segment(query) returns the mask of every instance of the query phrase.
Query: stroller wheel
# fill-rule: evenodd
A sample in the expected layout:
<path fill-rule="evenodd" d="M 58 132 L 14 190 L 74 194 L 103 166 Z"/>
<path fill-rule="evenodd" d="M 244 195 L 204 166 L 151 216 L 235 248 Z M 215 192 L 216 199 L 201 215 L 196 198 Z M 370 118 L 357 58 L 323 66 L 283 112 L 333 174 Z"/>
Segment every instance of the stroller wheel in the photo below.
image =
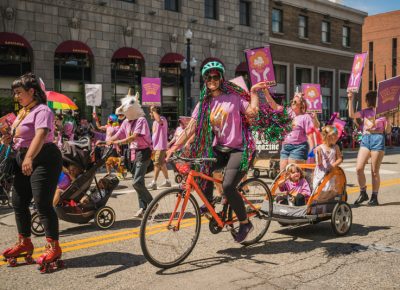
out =
<path fill-rule="evenodd" d="M 181 183 L 183 179 L 181 175 L 179 174 L 178 173 L 175 177 L 175 182 L 179 184 Z"/>
<path fill-rule="evenodd" d="M 260 177 L 260 170 L 258 169 L 254 169 L 253 172 L 253 177 L 258 178 Z"/>
<path fill-rule="evenodd" d="M 43 225 L 41 223 L 37 212 L 35 212 L 32 214 L 31 221 L 31 232 L 36 236 L 44 236 L 45 233 Z"/>
<path fill-rule="evenodd" d="M 352 225 L 352 211 L 350 205 L 345 202 L 340 202 L 335 205 L 335 206 L 332 213 L 331 222 L 332 229 L 336 235 L 341 236 L 342 236 L 348 233 Z"/>
<path fill-rule="evenodd" d="M 95 216 L 95 220 L 94 220 L 97 227 L 101 229 L 107 229 L 111 227 L 114 224 L 115 220 L 115 212 L 111 207 L 105 206 L 103 207 L 102 207 L 96 212 Z"/>

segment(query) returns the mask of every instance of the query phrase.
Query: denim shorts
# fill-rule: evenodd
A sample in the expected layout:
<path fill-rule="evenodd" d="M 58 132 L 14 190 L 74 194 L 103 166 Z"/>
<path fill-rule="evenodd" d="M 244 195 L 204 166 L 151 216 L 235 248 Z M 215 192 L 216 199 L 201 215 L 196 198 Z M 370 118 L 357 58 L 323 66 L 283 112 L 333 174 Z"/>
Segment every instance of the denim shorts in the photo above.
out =
<path fill-rule="evenodd" d="M 288 159 L 301 160 L 307 160 L 308 157 L 309 147 L 308 141 L 303 143 L 299 144 L 284 144 L 280 153 L 280 158 L 284 160 Z"/>
<path fill-rule="evenodd" d="M 385 135 L 383 134 L 366 134 L 362 136 L 361 145 L 359 146 L 364 147 L 371 151 L 384 151 L 385 149 Z"/>

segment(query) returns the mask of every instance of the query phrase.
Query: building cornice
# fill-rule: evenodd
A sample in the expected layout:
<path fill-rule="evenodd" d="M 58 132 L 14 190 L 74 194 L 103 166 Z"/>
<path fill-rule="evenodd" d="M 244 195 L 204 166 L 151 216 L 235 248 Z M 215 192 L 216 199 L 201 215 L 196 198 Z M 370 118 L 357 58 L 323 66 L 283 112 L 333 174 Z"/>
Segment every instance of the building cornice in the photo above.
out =
<path fill-rule="evenodd" d="M 333 3 L 326 0 L 298 1 L 300 0 L 279 0 L 281 3 L 302 9 L 306 9 L 310 11 L 325 15 L 328 15 L 335 18 L 354 23 L 362 25 L 364 22 L 364 18 L 368 16 L 366 12 L 349 7 L 342 5 Z"/>
<path fill-rule="evenodd" d="M 353 57 L 357 53 L 342 50 L 329 48 L 321 46 L 302 43 L 300 42 L 293 41 L 270 37 L 269 40 L 270 43 L 280 45 L 303 49 L 316 51 L 331 54 L 348 57 Z"/>

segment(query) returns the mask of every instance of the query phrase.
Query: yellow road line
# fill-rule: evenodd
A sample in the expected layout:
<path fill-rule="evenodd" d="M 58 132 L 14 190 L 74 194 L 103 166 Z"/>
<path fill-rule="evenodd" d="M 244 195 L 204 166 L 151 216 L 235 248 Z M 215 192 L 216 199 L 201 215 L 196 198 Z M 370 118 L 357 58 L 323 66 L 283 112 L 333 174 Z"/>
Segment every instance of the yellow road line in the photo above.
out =
<path fill-rule="evenodd" d="M 98 246 L 121 241 L 137 238 L 139 237 L 140 228 L 136 228 L 134 229 L 128 230 L 97 236 L 62 243 L 61 246 L 64 253 Z M 399 178 L 395 179 L 387 180 L 381 182 L 381 187 L 387 187 L 396 185 L 400 184 L 400 179 Z M 150 232 L 149 233 L 150 235 L 165 231 L 167 229 L 162 229 L 154 230 L 163 226 L 162 224 L 149 228 Z M 36 248 L 34 253 L 33 258 L 39 257 L 44 251 L 44 247 Z M 189 219 L 181 221 L 185 224 L 181 226 L 186 227 L 193 225 L 192 219 Z M 348 190 L 348 194 L 358 193 L 360 187 L 355 187 Z M 209 222 L 204 217 L 201 222 L 203 224 Z M 0 260 L 0 266 L 4 265 L 7 263 Z M 367 185 L 368 189 L 372 188 L 371 184 Z"/>

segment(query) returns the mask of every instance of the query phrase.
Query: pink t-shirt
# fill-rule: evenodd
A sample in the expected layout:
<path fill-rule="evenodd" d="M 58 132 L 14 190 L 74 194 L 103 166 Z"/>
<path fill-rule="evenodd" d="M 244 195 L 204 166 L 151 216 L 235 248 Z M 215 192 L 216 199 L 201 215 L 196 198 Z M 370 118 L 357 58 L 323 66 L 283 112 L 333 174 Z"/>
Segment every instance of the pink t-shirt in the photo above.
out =
<path fill-rule="evenodd" d="M 39 104 L 31 109 L 29 113 L 22 121 L 18 126 L 16 135 L 14 138 L 14 149 L 27 148 L 29 147 L 35 135 L 36 130 L 39 129 L 47 128 L 48 130 L 44 143 L 52 143 L 54 139 L 54 114 L 48 106 L 44 104 Z M 18 117 L 14 123 L 18 124 L 19 120 Z"/>
<path fill-rule="evenodd" d="M 363 134 L 370 134 L 370 131 L 377 131 L 383 133 L 384 133 L 387 122 L 386 118 L 384 117 L 379 118 L 375 119 L 376 117 L 376 112 L 374 108 L 368 108 L 360 111 L 359 112 L 363 120 Z"/>
<path fill-rule="evenodd" d="M 297 182 L 293 182 L 289 180 L 287 180 L 279 187 L 281 191 L 285 191 L 295 196 L 296 195 L 299 193 L 303 195 L 308 197 L 311 195 L 311 191 L 308 183 L 306 179 L 304 177 Z"/>
<path fill-rule="evenodd" d="M 141 117 L 133 121 L 124 120 L 119 129 L 114 135 L 119 139 L 123 139 L 134 134 L 135 132 L 139 134 L 137 138 L 132 142 L 130 144 L 130 148 L 136 150 L 143 149 L 151 147 L 151 136 L 149 126 L 147 121 L 145 117 Z"/>
<path fill-rule="evenodd" d="M 292 131 L 288 134 L 286 136 L 283 142 L 283 144 L 290 144 L 297 145 L 302 143 L 307 142 L 307 135 L 313 132 L 314 127 L 312 118 L 309 114 L 295 115 L 295 114 L 291 108 L 290 109 L 289 107 L 288 112 L 293 119 L 292 122 Z"/>
<path fill-rule="evenodd" d="M 154 150 L 166 150 L 168 145 L 168 125 L 167 121 L 165 117 L 161 116 L 160 119 L 160 123 L 155 120 L 154 120 L 152 128 L 152 133 L 153 133 L 152 137 L 153 147 Z"/>
<path fill-rule="evenodd" d="M 174 133 L 174 137 L 176 141 L 177 140 L 184 130 L 180 125 L 179 127 L 177 127 Z"/>
<path fill-rule="evenodd" d="M 234 94 L 222 94 L 212 98 L 211 105 L 211 111 L 210 120 L 215 137 L 213 142 L 213 146 L 218 145 L 224 146 L 235 149 L 243 150 L 242 133 L 242 119 L 241 115 L 245 114 L 246 110 L 250 103 L 238 95 Z M 196 105 L 191 117 L 197 120 L 199 108 L 199 104 Z"/>
<path fill-rule="evenodd" d="M 105 141 L 107 141 L 117 133 L 120 127 L 121 126 L 107 126 L 106 133 Z M 114 145 L 113 148 L 116 149 L 118 148 L 118 145 Z"/>

